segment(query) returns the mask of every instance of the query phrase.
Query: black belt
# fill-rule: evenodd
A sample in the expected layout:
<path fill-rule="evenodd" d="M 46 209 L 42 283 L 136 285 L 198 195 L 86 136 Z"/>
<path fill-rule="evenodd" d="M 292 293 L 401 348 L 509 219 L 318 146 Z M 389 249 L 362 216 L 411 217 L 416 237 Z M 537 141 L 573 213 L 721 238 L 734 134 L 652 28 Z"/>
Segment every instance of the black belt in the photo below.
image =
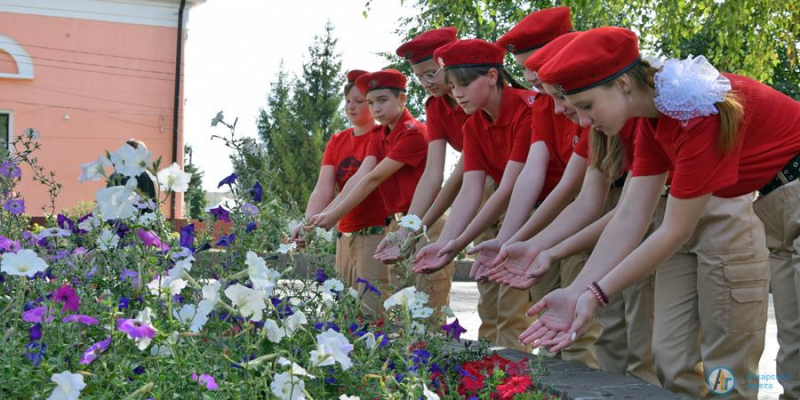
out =
<path fill-rule="evenodd" d="M 795 157 L 790 160 L 776 175 L 770 182 L 759 190 L 760 196 L 765 196 L 776 189 L 782 186 L 800 178 L 800 152 Z"/>

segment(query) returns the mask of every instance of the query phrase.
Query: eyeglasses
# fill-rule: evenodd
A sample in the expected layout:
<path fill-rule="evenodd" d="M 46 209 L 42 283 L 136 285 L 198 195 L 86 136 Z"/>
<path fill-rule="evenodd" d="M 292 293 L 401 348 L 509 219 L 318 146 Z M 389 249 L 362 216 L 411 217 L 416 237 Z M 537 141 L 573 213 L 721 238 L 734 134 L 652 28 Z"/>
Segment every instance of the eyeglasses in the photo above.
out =
<path fill-rule="evenodd" d="M 416 82 L 423 86 L 426 83 L 434 83 L 438 75 L 438 74 L 444 69 L 440 67 L 439 69 L 433 72 L 427 72 L 421 75 L 422 76 L 414 74 L 413 76 Z"/>

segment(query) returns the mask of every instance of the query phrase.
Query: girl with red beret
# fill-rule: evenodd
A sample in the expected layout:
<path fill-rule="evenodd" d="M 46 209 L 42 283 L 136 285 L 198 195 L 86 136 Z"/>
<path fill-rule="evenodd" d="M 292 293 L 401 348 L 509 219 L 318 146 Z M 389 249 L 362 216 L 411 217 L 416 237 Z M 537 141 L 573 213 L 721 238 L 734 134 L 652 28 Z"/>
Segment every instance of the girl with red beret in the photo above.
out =
<path fill-rule="evenodd" d="M 549 294 L 528 312 L 535 314 L 546 311 L 520 338 L 525 342 L 559 349 L 572 341 L 595 312 L 611 296 L 641 279 L 660 265 L 656 279 L 655 318 L 653 345 L 658 377 L 667 389 L 697 398 L 726 394 L 739 398 L 756 399 L 759 386 L 752 383 L 764 345 L 769 279 L 768 251 L 764 226 L 753 210 L 754 191 L 770 196 L 771 184 L 777 181 L 786 195 L 798 182 L 779 178 L 788 170 L 790 175 L 800 148 L 800 104 L 758 81 L 732 74 L 721 74 L 702 57 L 667 62 L 659 71 L 640 59 L 635 33 L 623 28 L 597 28 L 579 36 L 538 72 L 542 80 L 553 83 L 577 110 L 581 120 L 608 135 L 616 135 L 629 117 L 646 118 L 641 131 L 637 136 L 630 183 L 616 213 L 603 232 L 586 266 L 570 287 Z M 672 178 L 663 222 L 649 238 L 640 243 L 670 170 Z M 787 208 L 798 208 L 798 201 L 786 203 Z"/>
<path fill-rule="evenodd" d="M 587 151 L 586 138 L 581 127 L 561 114 L 555 114 L 553 99 L 542 93 L 541 84 L 529 70 L 525 69 L 525 78 L 540 91 L 535 95 L 532 110 L 531 144 L 525 165 L 515 186 L 506 212 L 499 230 L 490 240 L 477 244 L 468 254 L 478 254 L 470 275 L 480 281 L 486 281 L 488 269 L 493 263 L 501 247 L 511 239 L 515 242 L 528 238 L 540 230 L 562 210 L 579 191 L 587 165 L 586 161 Z M 572 30 L 569 7 L 557 7 L 534 12 L 523 19 L 497 41 L 497 45 L 510 51 L 519 65 L 525 68 L 525 61 L 532 55 L 539 52 L 542 47 Z M 527 288 L 534 303 L 551 291 L 569 283 L 580 270 L 585 260 L 586 255 L 578 255 L 562 261 L 558 268 L 554 268 L 534 286 Z M 589 333 L 556 356 L 567 360 L 576 361 L 594 368 L 599 368 L 593 345 L 601 329 L 596 325 Z M 461 237 L 450 243 L 459 249 L 465 243 Z M 499 286 L 499 291 L 511 291 L 520 289 Z M 485 286 L 499 285 L 497 282 L 484 282 Z M 527 227 L 524 232 L 519 232 L 523 224 Z M 528 219 L 533 209 L 532 218 Z"/>
<path fill-rule="evenodd" d="M 513 82 L 502 67 L 504 50 L 491 43 L 477 39 L 459 41 L 437 49 L 433 55 L 444 71 L 453 96 L 469 117 L 462 127 L 464 138 L 464 176 L 462 185 L 452 207 L 454 211 L 450 216 L 438 241 L 420 250 L 415 259 L 414 273 L 428 273 L 438 270 L 453 259 L 460 249 L 443 251 L 444 247 L 456 238 L 463 238 L 467 244 L 497 221 L 507 205 L 516 180 L 524 165 L 530 145 L 531 106 L 534 92 L 506 86 L 506 82 Z M 497 292 L 488 293 L 479 285 L 481 297 L 478 309 L 483 323 L 479 335 L 504 346 L 524 349 L 515 337 L 529 322 L 524 316 L 524 310 L 531 302 L 527 291 L 508 292 L 510 299 L 502 300 Z M 479 211 L 487 175 L 498 183 L 498 188 Z"/>
<path fill-rule="evenodd" d="M 353 126 L 331 136 L 326 146 L 317 182 L 306 207 L 305 216 L 308 219 L 321 212 L 334 200 L 337 191 L 341 194 L 344 187 L 357 171 L 365 158 L 372 133 L 380 128 L 372 117 L 364 93 L 355 86 L 356 79 L 368 72 L 359 70 L 352 70 L 347 73 L 347 82 L 344 88 L 346 116 Z M 384 238 L 385 222 L 387 214 L 380 194 L 376 191 L 370 194 L 354 208 L 339 220 L 337 228 L 338 234 L 335 268 L 342 279 L 352 287 L 357 287 L 357 278 L 364 278 L 376 286 L 387 283 L 387 266 L 373 259 L 372 255 L 378 244 Z M 365 312 L 383 312 L 382 298 L 372 292 L 366 292 L 361 298 Z M 302 243 L 302 224 L 292 230 L 292 239 Z"/>
<path fill-rule="evenodd" d="M 535 289 L 533 299 L 537 301 L 556 288 L 568 286 L 579 273 L 592 247 L 564 247 L 560 243 L 593 222 L 601 215 L 616 207 L 633 153 L 633 139 L 638 127 L 638 118 L 632 118 L 625 125 L 620 133 L 608 144 L 604 135 L 588 128 L 583 131 L 573 150 L 570 146 L 558 146 L 569 133 L 579 129 L 576 110 L 565 102 L 564 96 L 536 77 L 536 72 L 581 33 L 568 31 L 532 54 L 517 54 L 518 61 L 524 61 L 526 78 L 548 95 L 537 97 L 538 104 L 548 104 L 547 113 L 539 113 L 560 117 L 566 124 L 553 117 L 546 119 L 553 122 L 548 126 L 557 133 L 547 142 L 549 147 L 561 150 L 554 153 L 571 156 L 566 171 L 556 187 L 525 225 L 503 244 L 498 256 L 486 263 L 483 274 L 487 274 L 489 279 L 521 289 Z M 652 336 L 652 304 L 654 275 L 625 290 L 613 307 L 605 308 L 594 323 L 581 338 L 560 352 L 562 358 L 577 361 L 601 369 L 630 375 L 657 384 L 650 343 Z M 589 134 L 595 135 L 591 146 L 587 145 Z M 534 105 L 534 132 L 536 128 L 537 109 Z M 576 186 L 580 190 L 576 197 L 572 186 Z M 587 170 L 588 158 L 593 161 Z M 531 161 L 530 154 L 526 168 Z"/>

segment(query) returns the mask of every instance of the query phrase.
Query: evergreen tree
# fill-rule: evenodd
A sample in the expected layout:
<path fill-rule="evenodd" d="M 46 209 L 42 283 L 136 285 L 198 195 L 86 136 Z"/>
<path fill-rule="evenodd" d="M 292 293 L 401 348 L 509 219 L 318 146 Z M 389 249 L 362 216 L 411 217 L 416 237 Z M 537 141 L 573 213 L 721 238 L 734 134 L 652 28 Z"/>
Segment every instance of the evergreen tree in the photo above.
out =
<path fill-rule="evenodd" d="M 185 207 L 184 212 L 189 219 L 197 219 L 203 215 L 207 204 L 205 193 L 202 186 L 202 181 L 204 174 L 192 161 L 193 151 L 191 145 L 187 144 L 184 147 L 184 159 L 189 161 L 185 164 L 184 171 L 192 174 L 188 188 L 184 195 L 184 199 Z"/>
<path fill-rule="evenodd" d="M 345 120 L 340 109 L 342 102 L 342 89 L 344 82 L 341 69 L 341 56 L 335 50 L 337 41 L 333 36 L 333 25 L 327 23 L 324 36 L 316 36 L 313 43 L 309 48 L 309 59 L 303 66 L 302 76 L 298 79 L 290 77 L 282 63 L 277 77 L 268 96 L 268 106 L 266 110 L 262 109 L 258 122 L 259 137 L 266 145 L 267 151 L 274 164 L 281 172 L 277 177 L 277 185 L 289 194 L 290 198 L 302 209 L 313 189 L 326 143 L 332 134 L 344 128 Z"/>

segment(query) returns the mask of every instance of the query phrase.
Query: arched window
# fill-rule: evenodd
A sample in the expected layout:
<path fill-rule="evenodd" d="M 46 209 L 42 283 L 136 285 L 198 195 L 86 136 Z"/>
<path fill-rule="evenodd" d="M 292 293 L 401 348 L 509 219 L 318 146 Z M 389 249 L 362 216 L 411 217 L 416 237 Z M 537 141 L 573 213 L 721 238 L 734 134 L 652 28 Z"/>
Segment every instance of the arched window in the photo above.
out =
<path fill-rule="evenodd" d="M 33 61 L 25 49 L 12 39 L 4 35 L 0 34 L 0 79 L 19 79 L 30 80 L 34 78 L 34 70 Z"/>

